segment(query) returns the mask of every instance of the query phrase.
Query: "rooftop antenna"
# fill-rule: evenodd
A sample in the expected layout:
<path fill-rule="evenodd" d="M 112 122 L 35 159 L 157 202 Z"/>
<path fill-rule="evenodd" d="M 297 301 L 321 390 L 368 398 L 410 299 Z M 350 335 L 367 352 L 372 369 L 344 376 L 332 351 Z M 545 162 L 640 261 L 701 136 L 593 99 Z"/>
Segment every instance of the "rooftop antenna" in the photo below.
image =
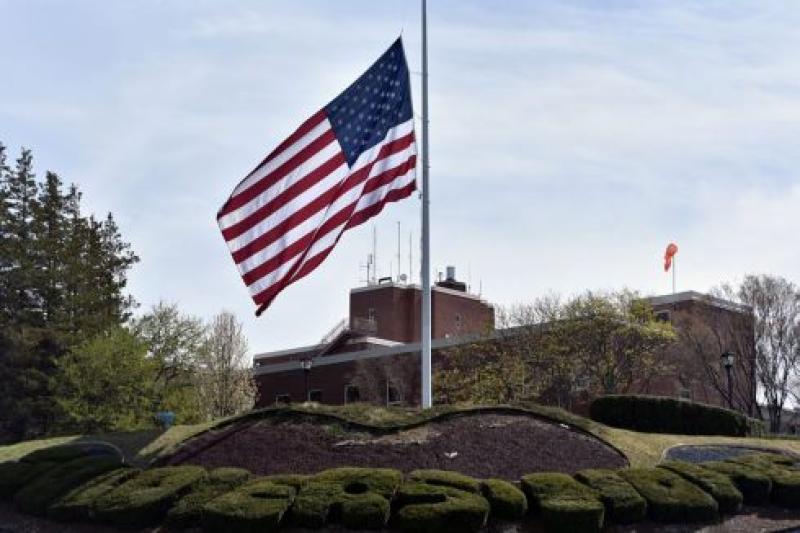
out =
<path fill-rule="evenodd" d="M 468 262 L 467 291 L 469 294 L 471 291 L 471 262 Z"/>
<path fill-rule="evenodd" d="M 377 263 L 378 265 L 377 258 L 377 232 L 376 227 L 373 223 L 373 250 L 372 254 L 373 268 L 373 274 L 372 283 L 375 284 L 377 283 Z"/>
<path fill-rule="evenodd" d="M 401 273 L 401 222 L 397 220 L 397 260 L 398 270 L 397 275 L 399 280 Z"/>
<path fill-rule="evenodd" d="M 371 272 L 373 265 L 373 256 L 371 253 L 367 255 L 367 259 L 366 263 L 359 264 L 360 269 L 366 269 L 366 280 L 360 279 L 360 281 L 365 281 L 368 286 L 372 283 Z"/>
<path fill-rule="evenodd" d="M 409 284 L 413 284 L 413 231 L 409 231 Z"/>

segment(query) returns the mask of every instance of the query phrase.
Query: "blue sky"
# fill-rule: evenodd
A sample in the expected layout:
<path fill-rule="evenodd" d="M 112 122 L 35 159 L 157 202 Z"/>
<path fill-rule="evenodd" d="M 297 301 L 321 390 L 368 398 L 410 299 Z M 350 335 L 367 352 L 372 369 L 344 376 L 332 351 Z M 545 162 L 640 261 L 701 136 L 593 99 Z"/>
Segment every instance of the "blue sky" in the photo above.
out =
<path fill-rule="evenodd" d="M 670 291 L 670 278 L 660 269 L 664 247 L 671 239 L 679 244 L 678 288 L 700 290 L 754 272 L 776 273 L 800 282 L 800 250 L 796 237 L 800 219 L 800 31 L 800 5 L 792 2 L 734 1 L 479 2 L 431 0 L 429 13 L 431 126 L 432 264 L 439 270 L 452 263 L 489 301 L 502 305 L 529 301 L 543 293 L 629 287 L 650 295 Z M 160 299 L 177 302 L 184 310 L 207 318 L 224 308 L 235 312 L 244 323 L 253 353 L 314 342 L 347 313 L 347 293 L 364 276 L 359 267 L 371 249 L 372 224 L 347 233 L 323 267 L 287 290 L 259 320 L 215 224 L 215 213 L 240 178 L 303 120 L 343 90 L 402 32 L 412 73 L 420 70 L 418 2 L 399 2 L 27 1 L 0 0 L 1 31 L 0 137 L 15 157 L 22 144 L 33 149 L 39 174 L 50 168 L 81 187 L 88 211 L 112 211 L 142 260 L 131 273 L 130 289 L 145 309 Z M 386 209 L 376 222 L 380 273 L 396 272 L 396 223 L 402 222 L 402 270 L 407 273 L 409 232 L 419 239 L 419 201 L 411 199 Z M 411 74 L 418 109 L 419 75 Z"/>

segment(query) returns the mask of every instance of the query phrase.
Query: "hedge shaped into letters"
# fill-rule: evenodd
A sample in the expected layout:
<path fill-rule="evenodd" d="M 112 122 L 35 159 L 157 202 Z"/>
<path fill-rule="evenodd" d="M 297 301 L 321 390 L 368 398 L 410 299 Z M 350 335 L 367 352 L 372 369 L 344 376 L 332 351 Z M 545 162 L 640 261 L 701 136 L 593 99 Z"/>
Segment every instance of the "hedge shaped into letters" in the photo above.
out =
<path fill-rule="evenodd" d="M 19 462 L 6 462 L 0 464 L 0 500 L 8 500 L 27 483 L 55 467 L 58 463 L 46 462 L 35 463 Z"/>
<path fill-rule="evenodd" d="M 48 517 L 58 521 L 66 522 L 84 520 L 92 518 L 95 502 L 102 496 L 128 480 L 139 474 L 140 470 L 127 467 L 123 467 L 111 471 L 90 480 L 58 498 L 50 505 L 47 511 Z"/>
<path fill-rule="evenodd" d="M 17 509 L 30 514 L 39 515 L 45 515 L 51 503 L 74 488 L 100 475 L 120 467 L 121 463 L 117 457 L 83 457 L 55 466 L 28 483 L 17 492 L 14 497 L 14 504 Z"/>
<path fill-rule="evenodd" d="M 349 468 L 337 468 L 324 471 L 316 475 L 302 487 L 296 499 L 291 512 L 292 520 L 297 524 L 305 527 L 318 528 L 330 522 L 340 522 L 347 527 L 355 529 L 376 529 L 384 527 L 390 518 L 391 510 L 390 502 L 402 480 L 402 475 L 399 471 L 391 469 Z"/>
<path fill-rule="evenodd" d="M 544 523 L 548 531 L 565 532 L 579 531 L 584 532 L 597 532 L 602 528 L 604 517 L 604 507 L 600 499 L 600 494 L 566 474 L 556 473 L 537 473 L 522 477 L 522 486 L 532 510 L 540 512 Z"/>
<path fill-rule="evenodd" d="M 598 492 L 605 507 L 605 513 L 606 521 L 621 524 L 634 523 L 643 520 L 646 516 L 647 507 L 646 500 L 626 481 L 619 476 L 615 471 L 606 469 L 586 469 L 575 474 L 576 479 Z"/>
<path fill-rule="evenodd" d="M 742 494 L 744 503 L 748 505 L 760 505 L 769 501 L 769 497 L 772 487 L 772 483 L 768 475 L 759 469 L 755 467 L 739 463 L 724 461 L 712 461 L 701 463 L 702 467 L 725 475 L 730 478 L 733 483 Z"/>
<path fill-rule="evenodd" d="M 457 472 L 450 471 L 427 469 L 413 470 L 408 476 L 411 480 L 426 483 L 432 485 L 446 486 L 470 492 L 477 493 L 480 489 L 480 483 L 475 479 L 471 477 Z"/>
<path fill-rule="evenodd" d="M 250 472 L 244 469 L 223 467 L 210 471 L 206 480 L 195 486 L 192 491 L 180 498 L 172 507 L 167 514 L 166 523 L 171 529 L 184 529 L 199 526 L 201 521 L 201 513 L 204 505 L 217 497 L 238 487 L 251 478 Z"/>
<path fill-rule="evenodd" d="M 206 503 L 202 511 L 202 529 L 210 533 L 225 531 L 233 533 L 267 532 L 277 530 L 295 497 L 296 489 L 287 485 L 279 485 L 263 478 L 257 478 Z"/>
<path fill-rule="evenodd" d="M 710 495 L 688 481 L 674 473 L 660 468 L 642 468 L 640 469 L 624 469 L 619 471 L 619 475 L 627 481 L 647 500 L 649 516 L 654 520 L 664 522 L 690 523 L 714 520 L 718 515 L 718 504 Z"/>
<path fill-rule="evenodd" d="M 668 461 L 658 466 L 681 476 L 711 495 L 718 503 L 720 513 L 735 513 L 741 508 L 743 501 L 742 493 L 736 487 L 728 476 L 692 463 L 680 461 Z"/>
<path fill-rule="evenodd" d="M 527 514 L 528 508 L 527 500 L 524 493 L 514 485 L 506 481 L 498 479 L 489 479 L 481 481 L 481 493 L 489 503 L 492 517 L 509 520 L 513 520 L 521 518 Z"/>
<path fill-rule="evenodd" d="M 394 503 L 398 510 L 395 515 L 395 521 L 403 531 L 411 533 L 423 533 L 476 532 L 486 524 L 490 509 L 489 502 L 483 497 L 474 493 L 443 485 L 434 485 L 417 481 L 409 481 L 401 486 L 396 495 Z"/>
<path fill-rule="evenodd" d="M 730 460 L 728 462 L 747 465 L 768 476 L 772 483 L 771 500 L 779 506 L 789 508 L 800 508 L 800 471 L 796 468 L 794 459 L 784 455 L 770 453 L 747 454 Z"/>
<path fill-rule="evenodd" d="M 147 527 L 161 522 L 168 511 L 177 500 L 206 478 L 206 471 L 200 466 L 172 466 L 147 470 L 127 481 L 101 497 L 96 504 L 96 515 L 100 520 L 121 526 L 132 527 Z"/>

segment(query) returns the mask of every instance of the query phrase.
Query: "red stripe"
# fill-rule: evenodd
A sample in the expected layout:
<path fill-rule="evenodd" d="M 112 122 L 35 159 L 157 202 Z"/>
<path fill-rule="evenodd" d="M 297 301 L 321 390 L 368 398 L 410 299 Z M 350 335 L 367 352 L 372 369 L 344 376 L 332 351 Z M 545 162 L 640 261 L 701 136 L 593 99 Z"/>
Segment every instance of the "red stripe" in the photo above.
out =
<path fill-rule="evenodd" d="M 320 265 L 338 243 L 345 230 L 352 228 L 361 224 L 381 212 L 387 203 L 399 201 L 411 195 L 416 189 L 416 182 L 413 182 L 402 188 L 390 190 L 384 200 L 354 214 L 351 219 L 331 246 L 321 251 L 311 258 L 306 260 L 289 282 L 281 281 L 277 282 L 261 293 L 253 297 L 256 305 L 269 304 L 285 288 L 309 274 Z"/>
<path fill-rule="evenodd" d="M 221 231 L 227 242 L 241 235 L 280 209 L 285 205 L 328 176 L 345 163 L 344 154 L 340 151 L 330 159 L 278 195 L 272 200 L 262 206 L 242 220 Z"/>
<path fill-rule="evenodd" d="M 237 195 L 230 197 L 218 214 L 218 219 L 241 207 L 282 179 L 336 139 L 335 134 L 332 130 L 328 130 L 272 172 Z"/>
<path fill-rule="evenodd" d="M 316 230 L 309 232 L 299 239 L 271 258 L 250 271 L 242 275 L 244 282 L 248 286 L 277 269 L 289 259 L 293 258 L 301 251 L 311 247 L 314 243 L 345 222 L 353 216 L 353 212 L 363 195 L 362 195 L 353 202 L 344 207 L 327 220 Z M 398 177 L 406 174 L 414 165 L 416 156 L 411 156 L 407 162 L 373 178 L 369 182 L 389 183 Z M 282 280 L 277 280 L 272 286 L 281 284 Z M 383 204 L 387 201 L 383 199 L 375 205 Z M 394 191 L 388 191 L 387 196 L 391 195 Z M 353 227 L 349 221 L 346 227 Z M 411 192 L 416 185 L 413 182 Z M 376 213 L 380 211 L 381 207 Z"/>
<path fill-rule="evenodd" d="M 373 166 L 382 159 L 407 148 L 413 141 L 413 132 L 402 138 L 387 144 L 379 152 L 379 158 L 351 174 L 342 183 L 327 191 L 298 210 L 286 219 L 246 245 L 232 253 L 235 263 L 240 263 L 268 246 L 287 232 L 305 221 L 327 205 L 333 202 L 366 179 Z M 371 181 L 379 177 L 375 176 Z M 331 192 L 335 193 L 332 197 Z"/>

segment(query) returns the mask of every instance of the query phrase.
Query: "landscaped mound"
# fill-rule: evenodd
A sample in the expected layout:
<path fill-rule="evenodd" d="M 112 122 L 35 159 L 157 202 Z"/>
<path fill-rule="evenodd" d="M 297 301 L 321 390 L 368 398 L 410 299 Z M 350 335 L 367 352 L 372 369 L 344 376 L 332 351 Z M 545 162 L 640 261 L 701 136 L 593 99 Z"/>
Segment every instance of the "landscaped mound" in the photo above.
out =
<path fill-rule="evenodd" d="M 337 524 L 349 529 L 380 529 L 388 527 L 407 532 L 476 532 L 495 519 L 518 520 L 529 514 L 549 531 L 597 532 L 611 523 L 635 523 L 647 516 L 656 521 L 674 523 L 712 522 L 720 515 L 737 509 L 742 497 L 792 509 L 800 507 L 800 473 L 789 459 L 771 454 L 742 456 L 732 461 L 693 464 L 671 461 L 655 469 L 587 470 L 572 476 L 562 473 L 532 473 L 522 477 L 520 485 L 497 479 L 476 479 L 460 473 L 426 469 L 404 475 L 399 470 L 355 467 L 330 469 L 311 476 L 285 475 L 252 478 L 248 472 L 229 468 L 207 472 L 201 466 L 157 467 L 142 471 L 124 468 L 107 471 L 115 465 L 106 457 L 81 457 L 34 475 L 5 497 L 13 497 L 18 510 L 50 515 L 64 521 L 91 521 L 133 528 L 168 523 L 171 529 L 199 526 L 206 532 L 272 531 L 285 527 L 320 528 Z M 10 473 L 18 463 L 0 465 L 0 473 Z"/>
<path fill-rule="evenodd" d="M 375 468 L 394 468 L 404 472 L 422 469 L 454 470 L 477 477 L 516 480 L 525 474 L 542 471 L 574 472 L 588 468 L 617 468 L 628 464 L 623 455 L 596 437 L 580 429 L 534 416 L 524 410 L 486 409 L 452 415 L 415 425 L 390 428 L 359 425 L 354 427 L 336 418 L 272 411 L 260 419 L 251 419 L 200 436 L 186 443 L 175 455 L 166 459 L 165 464 L 194 464 L 208 467 L 235 466 L 263 475 L 291 472 L 309 474 L 328 468 L 355 466 Z"/>

